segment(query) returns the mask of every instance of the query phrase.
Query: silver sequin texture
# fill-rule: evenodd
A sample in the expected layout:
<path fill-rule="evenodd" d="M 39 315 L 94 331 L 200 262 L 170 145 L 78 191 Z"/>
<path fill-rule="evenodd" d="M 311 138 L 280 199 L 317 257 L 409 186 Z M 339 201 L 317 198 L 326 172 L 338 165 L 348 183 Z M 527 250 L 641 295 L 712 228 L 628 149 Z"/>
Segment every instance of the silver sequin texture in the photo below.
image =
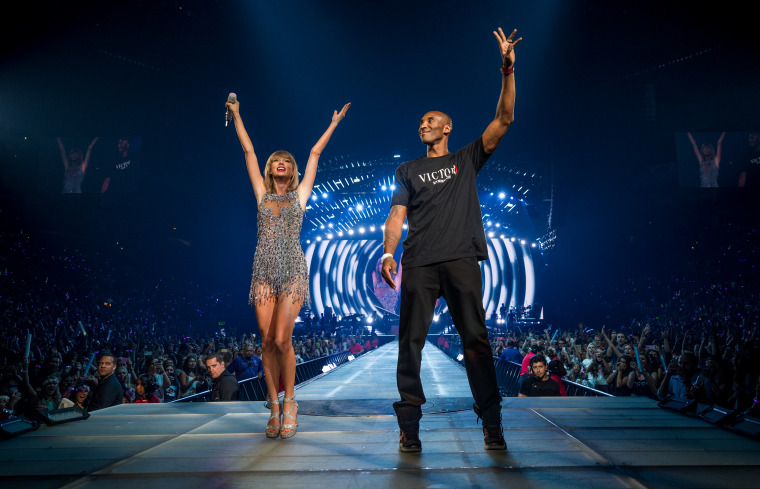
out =
<path fill-rule="evenodd" d="M 300 234 L 304 212 L 299 203 L 297 191 L 292 191 L 283 195 L 268 193 L 263 196 L 259 209 L 257 220 L 258 230 L 258 242 L 254 257 L 251 286 L 249 296 L 249 305 L 261 305 L 273 298 L 283 302 L 287 296 L 296 304 L 309 305 L 308 271 L 304 254 L 300 244 Z"/>

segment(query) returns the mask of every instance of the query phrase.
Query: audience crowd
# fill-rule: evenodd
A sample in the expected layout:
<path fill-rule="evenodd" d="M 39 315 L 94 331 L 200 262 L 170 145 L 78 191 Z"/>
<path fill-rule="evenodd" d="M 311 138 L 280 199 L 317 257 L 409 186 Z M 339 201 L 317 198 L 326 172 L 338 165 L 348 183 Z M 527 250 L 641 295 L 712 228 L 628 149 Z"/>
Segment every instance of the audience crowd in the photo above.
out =
<path fill-rule="evenodd" d="M 0 369 L 0 407 L 3 417 L 73 406 L 93 410 L 92 397 L 112 373 L 121 388 L 121 403 L 169 402 L 211 389 L 212 382 L 205 361 L 208 356 L 220 353 L 228 370 L 240 380 L 251 377 L 261 377 L 261 338 L 249 332 L 232 334 L 219 326 L 216 319 L 223 316 L 227 297 L 219 293 L 205 293 L 195 284 L 164 278 L 130 277 L 122 267 L 112 264 L 106 254 L 76 249 L 45 249 L 37 245 L 29 235 L 19 232 L 0 231 Z M 333 333 L 300 328 L 293 339 L 296 361 L 300 363 L 344 351 L 357 355 L 378 345 L 376 336 L 370 336 L 364 328 L 341 328 Z M 103 354 L 113 359 L 114 363 L 103 367 Z"/>
<path fill-rule="evenodd" d="M 111 262 L 108 254 L 71 248 L 44 249 L 25 233 L 2 230 L 0 234 L 0 405 L 4 417 L 75 405 L 88 409 L 94 393 L 112 371 L 119 384 L 122 403 L 169 402 L 207 390 L 213 385 L 204 360 L 220 353 L 229 372 L 239 380 L 261 376 L 261 339 L 253 333 L 221 330 L 215 318 L 222 317 L 230 299 L 220 293 L 209 293 L 196 284 L 165 277 L 154 279 L 133 275 Z M 751 274 L 711 274 L 704 265 L 688 265 L 675 276 L 629 278 L 622 287 L 594 295 L 599 307 L 610 309 L 605 322 L 558 328 L 544 323 L 540 326 L 516 322 L 507 329 L 491 331 L 493 354 L 501 360 L 520 363 L 526 375 L 533 355 L 543 355 L 549 378 L 557 380 L 564 395 L 562 379 L 617 396 L 642 396 L 659 399 L 669 395 L 744 410 L 754 406 L 760 393 L 760 308 L 758 280 Z M 378 346 L 377 339 L 360 326 L 324 331 L 323 326 L 335 324 L 334 318 L 320 319 L 315 316 L 292 340 L 298 364 L 347 350 L 356 355 Z M 443 338 L 438 345 L 453 350 L 460 348 L 457 335 Z M 102 365 L 101 354 L 109 353 L 114 365 Z M 758 253 L 745 245 L 745 256 Z M 725 265 L 727 258 L 712 264 Z"/>

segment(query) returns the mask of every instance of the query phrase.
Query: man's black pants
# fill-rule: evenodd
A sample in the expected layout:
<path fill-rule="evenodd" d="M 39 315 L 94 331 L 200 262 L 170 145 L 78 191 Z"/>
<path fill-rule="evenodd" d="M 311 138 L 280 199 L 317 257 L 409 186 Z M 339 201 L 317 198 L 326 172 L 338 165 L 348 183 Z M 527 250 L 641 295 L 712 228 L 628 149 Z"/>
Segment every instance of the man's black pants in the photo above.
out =
<path fill-rule="evenodd" d="M 420 378 L 421 354 L 433 317 L 436 300 L 442 296 L 446 301 L 455 326 L 462 340 L 465 366 L 472 394 L 479 408 L 485 410 L 501 402 L 497 384 L 492 352 L 485 324 L 485 312 L 482 305 L 482 284 L 480 268 L 474 256 L 420 267 L 404 268 L 400 295 L 399 352 L 397 368 L 397 383 L 401 401 L 394 403 L 397 413 L 408 411 L 413 406 L 417 408 L 426 402 Z"/>

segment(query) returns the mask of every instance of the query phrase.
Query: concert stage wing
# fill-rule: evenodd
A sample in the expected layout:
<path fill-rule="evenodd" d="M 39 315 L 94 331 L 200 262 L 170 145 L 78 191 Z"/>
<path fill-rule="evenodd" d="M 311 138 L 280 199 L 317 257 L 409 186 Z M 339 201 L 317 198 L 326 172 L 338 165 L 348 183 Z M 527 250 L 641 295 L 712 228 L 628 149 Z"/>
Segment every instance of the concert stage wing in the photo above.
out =
<path fill-rule="evenodd" d="M 269 415 L 261 403 L 197 403 L 121 405 L 93 413 L 87 421 L 49 426 L 0 443 L 0 472 L 4 487 L 42 488 L 61 487 L 155 488 L 318 487 L 341 488 L 414 487 L 619 488 L 628 487 L 675 488 L 756 487 L 760 476 L 760 443 L 699 420 L 658 408 L 655 402 L 641 398 L 507 398 L 503 404 L 504 427 L 509 449 L 505 452 L 485 451 L 463 370 L 430 344 L 423 350 L 423 381 L 428 399 L 421 427 L 422 454 L 402 454 L 397 451 L 398 433 L 391 405 L 397 394 L 395 388 L 396 342 L 360 357 L 297 389 L 301 409 L 299 433 L 290 440 L 266 439 L 262 431 Z"/>

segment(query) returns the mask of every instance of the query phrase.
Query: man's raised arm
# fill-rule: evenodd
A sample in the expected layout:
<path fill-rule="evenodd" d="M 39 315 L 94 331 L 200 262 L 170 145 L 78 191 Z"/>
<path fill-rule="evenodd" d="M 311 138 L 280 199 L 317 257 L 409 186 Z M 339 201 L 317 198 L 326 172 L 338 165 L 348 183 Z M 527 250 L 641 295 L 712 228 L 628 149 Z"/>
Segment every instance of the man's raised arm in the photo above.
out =
<path fill-rule="evenodd" d="M 490 154 L 494 152 L 514 118 L 515 90 L 514 69 L 515 55 L 514 48 L 522 39 L 521 37 L 513 41 L 516 29 L 507 37 L 500 27 L 497 32 L 493 32 L 497 40 L 502 58 L 502 87 L 494 120 L 487 127 L 482 136 L 485 153 Z"/>

